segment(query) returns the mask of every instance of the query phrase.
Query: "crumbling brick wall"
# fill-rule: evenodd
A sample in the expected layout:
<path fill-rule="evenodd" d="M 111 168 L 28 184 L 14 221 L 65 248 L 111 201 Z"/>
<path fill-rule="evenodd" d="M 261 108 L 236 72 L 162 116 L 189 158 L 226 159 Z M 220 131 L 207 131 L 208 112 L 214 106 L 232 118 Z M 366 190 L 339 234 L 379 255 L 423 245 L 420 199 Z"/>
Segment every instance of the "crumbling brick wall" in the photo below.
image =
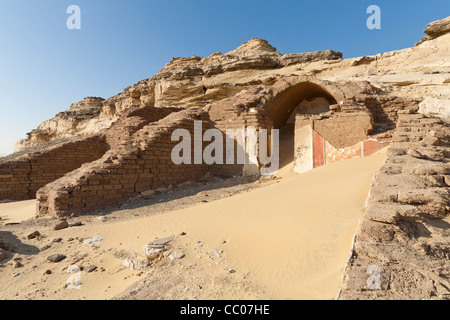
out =
<path fill-rule="evenodd" d="M 174 164 L 171 157 L 172 149 L 180 142 L 171 140 L 173 131 L 177 129 L 187 129 L 192 135 L 194 131 L 194 121 L 202 121 L 202 131 L 208 130 L 210 124 L 208 114 L 203 110 L 191 109 L 172 114 L 156 123 L 150 124 L 141 129 L 133 136 L 132 143 L 120 146 L 107 152 L 101 159 L 84 165 L 80 168 L 53 182 L 40 189 L 37 193 L 38 207 L 37 215 L 65 216 L 87 212 L 120 202 L 137 195 L 141 192 L 166 186 L 179 184 L 189 180 L 194 180 L 203 177 L 208 171 L 208 166 L 204 164 Z"/>
<path fill-rule="evenodd" d="M 58 143 L 51 143 L 47 146 L 43 145 L 33 148 L 27 153 L 23 152 L 6 158 L 0 165 L 0 200 L 22 200 L 34 198 L 37 190 L 47 184 L 60 178 L 69 172 L 79 168 L 82 164 L 91 162 L 102 157 L 108 149 L 113 149 L 128 142 L 134 134 L 146 125 L 164 118 L 173 112 L 180 110 L 176 108 L 161 108 L 136 106 L 129 109 L 122 116 L 110 129 L 104 130 L 95 135 L 84 137 L 76 137 L 62 140 Z"/>
<path fill-rule="evenodd" d="M 223 164 L 215 164 L 211 166 L 210 171 L 213 174 L 218 176 L 229 177 L 242 174 L 246 169 L 246 165 L 239 163 L 238 155 L 239 151 L 243 151 L 246 156 L 246 161 L 248 164 L 246 145 L 245 147 L 246 141 L 244 139 L 244 146 L 237 142 L 238 138 L 226 136 L 227 130 L 246 130 L 249 128 L 254 128 L 257 132 L 261 129 L 267 129 L 269 134 L 270 135 L 270 130 L 273 129 L 273 122 L 266 116 L 261 108 L 252 109 L 240 103 L 235 103 L 234 99 L 230 99 L 231 103 L 223 102 L 212 106 L 209 112 L 210 118 L 213 126 L 223 132 L 224 149 L 223 152 L 224 155 Z M 226 147 L 226 142 L 230 139 L 234 139 L 234 159 L 233 164 L 227 164 L 226 159 L 227 154 Z M 270 149 L 270 136 L 268 137 L 269 151 Z M 259 168 L 254 168 L 255 173 Z"/>
<path fill-rule="evenodd" d="M 129 142 L 131 136 L 148 124 L 158 121 L 166 117 L 170 114 L 181 110 L 177 108 L 161 108 L 151 107 L 133 106 L 128 109 L 126 113 L 107 130 L 106 135 L 106 140 L 110 148 L 113 149 L 125 143 Z"/>
<path fill-rule="evenodd" d="M 104 138 L 100 135 L 94 135 L 89 137 L 81 139 L 75 138 L 41 150 L 10 159 L 8 158 L 0 163 L 0 200 L 24 200 L 34 198 L 37 190 L 48 183 L 60 178 L 69 172 L 78 168 L 83 164 L 100 158 L 106 151 L 106 143 Z"/>
<path fill-rule="evenodd" d="M 398 111 L 403 110 L 408 110 L 417 111 L 419 107 L 418 107 L 421 101 L 422 100 L 410 98 L 403 98 L 394 96 L 370 95 L 358 95 L 355 97 L 355 101 L 364 105 L 370 110 L 374 118 L 375 123 L 378 126 L 382 125 L 387 130 L 395 129 L 398 118 Z"/>

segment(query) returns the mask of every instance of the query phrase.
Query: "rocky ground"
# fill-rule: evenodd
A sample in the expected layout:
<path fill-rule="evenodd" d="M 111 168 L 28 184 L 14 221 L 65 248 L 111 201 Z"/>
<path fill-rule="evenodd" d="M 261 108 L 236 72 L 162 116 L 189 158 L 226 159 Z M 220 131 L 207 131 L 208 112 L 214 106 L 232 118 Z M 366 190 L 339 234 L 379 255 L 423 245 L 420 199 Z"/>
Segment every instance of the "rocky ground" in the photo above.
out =
<path fill-rule="evenodd" d="M 448 161 L 450 132 L 449 119 L 428 118 L 421 114 L 401 113 L 399 120 L 398 127 L 389 151 L 386 163 L 375 177 L 370 193 L 365 217 L 361 220 L 354 244 L 353 254 L 348 264 L 340 299 L 450 299 L 450 252 L 449 181 L 450 166 Z"/>

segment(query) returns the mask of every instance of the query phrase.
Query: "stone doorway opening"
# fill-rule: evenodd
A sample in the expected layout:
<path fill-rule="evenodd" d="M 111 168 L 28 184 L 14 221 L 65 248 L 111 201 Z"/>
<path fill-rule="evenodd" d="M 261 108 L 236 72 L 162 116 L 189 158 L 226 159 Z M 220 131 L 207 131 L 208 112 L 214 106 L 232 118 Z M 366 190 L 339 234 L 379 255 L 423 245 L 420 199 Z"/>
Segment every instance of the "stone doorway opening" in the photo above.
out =
<path fill-rule="evenodd" d="M 274 129 L 280 129 L 280 169 L 292 165 L 292 170 L 295 154 L 295 118 L 297 114 L 312 115 L 318 115 L 330 111 L 330 105 L 337 104 L 336 99 L 325 89 L 319 85 L 311 82 L 302 82 L 289 87 L 277 95 L 265 108 L 267 116 L 272 120 Z"/>

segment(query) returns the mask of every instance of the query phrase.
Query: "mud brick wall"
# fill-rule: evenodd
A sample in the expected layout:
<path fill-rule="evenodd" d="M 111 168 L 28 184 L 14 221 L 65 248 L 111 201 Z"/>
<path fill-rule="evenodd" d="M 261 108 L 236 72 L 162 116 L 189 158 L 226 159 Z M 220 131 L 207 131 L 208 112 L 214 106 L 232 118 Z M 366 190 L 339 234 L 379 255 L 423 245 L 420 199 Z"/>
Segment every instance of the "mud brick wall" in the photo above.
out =
<path fill-rule="evenodd" d="M 113 149 L 130 141 L 130 138 L 137 132 L 145 126 L 149 124 L 160 120 L 166 117 L 173 112 L 181 111 L 177 108 L 138 107 L 130 107 L 130 108 L 124 116 L 113 124 L 108 130 L 106 134 L 106 140 L 110 148 Z"/>
<path fill-rule="evenodd" d="M 214 127 L 222 131 L 223 133 L 224 148 L 223 153 L 224 154 L 223 165 L 216 164 L 211 166 L 210 171 L 213 174 L 218 176 L 229 177 L 242 174 L 244 170 L 244 164 L 238 164 L 238 148 L 242 149 L 235 139 L 234 146 L 235 144 L 234 153 L 234 164 L 226 164 L 226 141 L 231 138 L 226 136 L 226 131 L 231 130 L 244 129 L 244 133 L 247 128 L 263 129 L 267 129 L 269 134 L 268 139 L 268 143 L 270 147 L 270 130 L 273 129 L 273 122 L 258 110 L 258 112 L 251 112 L 245 111 L 236 106 L 228 109 L 224 108 L 222 109 L 220 106 L 209 111 L 210 118 Z M 244 145 L 244 152 L 246 151 Z"/>
<path fill-rule="evenodd" d="M 30 190 L 30 180 L 29 176 L 31 171 L 31 167 L 30 162 L 28 158 L 22 158 L 19 160 L 11 161 L 0 163 L 0 200 L 22 200 L 31 199 L 32 197 Z"/>
<path fill-rule="evenodd" d="M 23 200 L 35 198 L 37 190 L 48 183 L 53 181 L 78 168 L 84 163 L 93 161 L 103 156 L 107 146 L 104 138 L 100 135 L 94 135 L 81 140 L 75 139 L 35 152 L 11 160 L 0 162 L 0 200 Z"/>
<path fill-rule="evenodd" d="M 387 130 L 394 129 L 398 120 L 398 111 L 403 110 L 408 110 L 417 111 L 419 107 L 421 100 L 410 98 L 404 98 L 393 96 L 369 96 L 361 95 L 355 97 L 356 102 L 365 105 L 371 112 L 374 118 L 375 124 L 383 124 Z"/>
<path fill-rule="evenodd" d="M 60 179 L 45 186 L 37 192 L 38 207 L 37 212 L 38 216 L 46 215 L 57 216 L 67 216 L 73 214 L 79 214 L 119 203 L 144 191 L 179 184 L 189 180 L 195 180 L 204 176 L 208 171 L 208 166 L 204 164 L 174 164 L 171 157 L 172 149 L 180 142 L 171 140 L 172 132 L 177 129 L 185 129 L 194 134 L 194 121 L 202 121 L 203 132 L 210 128 L 208 114 L 202 110 L 192 109 L 172 114 L 157 122 L 147 125 L 136 133 L 133 137 L 132 143 L 120 146 L 107 152 L 101 159 L 84 165 Z"/>
<path fill-rule="evenodd" d="M 402 111 L 399 115 L 399 119 L 391 147 L 389 148 L 387 161 L 373 180 L 365 214 L 360 223 L 355 239 L 351 258 L 347 265 L 339 299 L 348 300 L 366 300 L 383 299 L 393 300 L 450 299 L 450 270 L 447 265 L 450 258 L 450 240 L 446 233 L 450 220 L 449 194 L 450 176 L 450 167 L 448 163 L 450 155 L 450 129 L 448 123 L 438 118 L 427 118 L 423 115 Z"/>

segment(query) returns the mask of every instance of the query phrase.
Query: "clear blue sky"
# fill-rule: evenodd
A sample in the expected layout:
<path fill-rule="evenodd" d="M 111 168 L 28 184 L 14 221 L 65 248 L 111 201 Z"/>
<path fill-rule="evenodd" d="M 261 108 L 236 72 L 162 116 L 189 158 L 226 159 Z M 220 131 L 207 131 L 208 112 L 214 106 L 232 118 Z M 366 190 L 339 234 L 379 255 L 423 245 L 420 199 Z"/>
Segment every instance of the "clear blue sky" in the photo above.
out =
<path fill-rule="evenodd" d="M 423 36 L 422 32 L 427 23 L 450 15 L 450 0 L 314 0 L 276 1 L 254 0 L 130 0 L 0 0 L 0 154 L 12 153 L 14 143 L 45 120 L 69 108 L 70 104 L 89 96 L 100 96 L 106 98 L 120 92 L 126 87 L 153 75 L 174 57 L 195 55 L 206 56 L 218 51 L 226 53 L 253 37 L 265 38 L 282 53 L 292 53 L 330 49 L 343 52 L 345 58 L 372 54 L 410 47 Z M 373 4 L 380 6 L 382 13 L 382 30 L 370 30 L 366 28 L 367 7 Z M 70 30 L 66 28 L 67 7 L 74 4 L 81 8 L 82 30 Z"/>

